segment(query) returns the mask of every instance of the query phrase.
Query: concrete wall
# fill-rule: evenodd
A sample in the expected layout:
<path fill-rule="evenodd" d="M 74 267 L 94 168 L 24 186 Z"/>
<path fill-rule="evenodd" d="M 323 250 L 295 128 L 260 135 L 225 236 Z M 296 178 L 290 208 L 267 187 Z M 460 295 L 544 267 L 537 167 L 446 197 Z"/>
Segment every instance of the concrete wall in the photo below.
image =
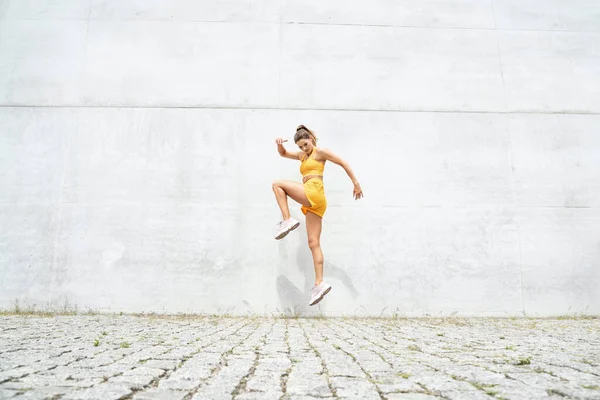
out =
<path fill-rule="evenodd" d="M 366 2 L 335 0 L 152 0 L 0 0 L 0 308 L 27 306 L 58 308 L 64 305 L 101 311 L 358 315 L 552 315 L 570 313 L 600 314 L 600 5 L 597 1 L 521 0 L 377 0 Z M 273 140 L 276 136 L 291 138 L 299 122 L 316 130 L 325 145 L 349 161 L 362 183 L 366 198 L 355 203 L 350 182 L 340 167 L 327 165 L 325 182 L 329 203 L 322 239 L 326 278 L 335 289 L 317 308 L 306 306 L 314 274 L 303 228 L 279 242 L 272 238 L 280 216 L 270 186 L 272 179 L 299 179 L 298 163 L 278 157 Z M 302 217 L 298 205 L 292 204 L 293 216 Z"/>

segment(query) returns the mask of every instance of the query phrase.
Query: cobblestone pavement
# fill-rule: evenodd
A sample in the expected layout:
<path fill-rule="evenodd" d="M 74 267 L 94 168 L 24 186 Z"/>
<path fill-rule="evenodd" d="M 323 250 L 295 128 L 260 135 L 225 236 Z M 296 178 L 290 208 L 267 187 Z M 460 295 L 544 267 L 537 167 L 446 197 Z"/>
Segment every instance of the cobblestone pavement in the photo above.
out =
<path fill-rule="evenodd" d="M 388 399 L 542 399 L 555 398 L 600 399 L 600 319 L 547 320 L 543 319 L 348 319 L 340 318 L 306 319 L 260 318 L 94 316 L 61 316 L 53 317 L 6 315 L 0 317 L 0 398 L 33 399 L 230 399 L 302 399 L 325 398 Z"/>

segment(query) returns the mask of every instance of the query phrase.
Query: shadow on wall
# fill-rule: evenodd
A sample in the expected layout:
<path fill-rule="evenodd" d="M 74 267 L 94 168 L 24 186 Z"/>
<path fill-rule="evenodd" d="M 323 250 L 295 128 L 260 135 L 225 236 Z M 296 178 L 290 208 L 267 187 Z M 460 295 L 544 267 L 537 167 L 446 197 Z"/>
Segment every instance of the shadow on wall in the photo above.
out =
<path fill-rule="evenodd" d="M 308 240 L 306 230 L 301 227 L 297 232 L 299 232 L 300 242 L 297 251 L 297 267 L 304 277 L 304 287 L 302 291 L 285 275 L 279 275 L 276 282 L 278 295 L 283 313 L 287 316 L 303 316 L 318 315 L 320 310 L 320 305 L 309 307 L 310 290 L 312 289 L 314 281 L 314 267 L 312 258 L 312 254 L 308 246 Z M 344 270 L 339 268 L 327 261 L 326 251 L 324 251 L 325 255 L 324 268 L 324 279 L 333 286 L 335 286 L 331 281 L 338 280 L 348 289 L 353 299 L 358 297 L 359 293 L 355 287 L 350 277 Z"/>

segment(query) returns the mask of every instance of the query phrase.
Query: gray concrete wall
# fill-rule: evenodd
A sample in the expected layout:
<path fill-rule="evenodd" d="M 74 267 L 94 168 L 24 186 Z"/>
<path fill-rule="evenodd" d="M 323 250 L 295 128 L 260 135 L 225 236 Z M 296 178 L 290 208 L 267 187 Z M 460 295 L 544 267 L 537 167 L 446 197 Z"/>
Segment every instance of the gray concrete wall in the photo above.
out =
<path fill-rule="evenodd" d="M 27 306 L 60 308 L 63 304 L 101 311 L 359 315 L 552 315 L 570 313 L 600 314 L 600 5 L 597 1 L 519 0 L 379 0 L 367 2 L 332 0 L 195 1 L 191 0 L 0 0 L 0 308 Z M 279 242 L 272 239 L 279 216 L 270 185 L 273 179 L 299 179 L 298 163 L 278 157 L 273 138 L 291 136 L 300 122 L 316 130 L 324 145 L 348 160 L 362 183 L 366 198 L 355 203 L 351 184 L 340 167 L 328 165 L 325 182 L 329 203 L 322 239 L 326 278 L 335 289 L 316 309 L 306 306 L 314 274 L 303 228 Z M 298 206 L 292 205 L 293 216 L 302 217 Z"/>

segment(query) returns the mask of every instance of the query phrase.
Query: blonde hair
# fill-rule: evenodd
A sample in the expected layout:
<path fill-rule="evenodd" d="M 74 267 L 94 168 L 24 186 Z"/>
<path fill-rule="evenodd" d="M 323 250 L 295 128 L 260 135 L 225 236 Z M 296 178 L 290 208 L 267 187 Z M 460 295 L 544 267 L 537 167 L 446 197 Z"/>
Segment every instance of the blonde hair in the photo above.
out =
<path fill-rule="evenodd" d="M 309 139 L 313 140 L 314 145 L 316 145 L 318 139 L 317 138 L 313 131 L 312 131 L 303 125 L 299 125 L 296 129 L 296 132 L 294 136 L 294 142 L 297 142 L 296 143 L 300 140 L 305 139 Z"/>

